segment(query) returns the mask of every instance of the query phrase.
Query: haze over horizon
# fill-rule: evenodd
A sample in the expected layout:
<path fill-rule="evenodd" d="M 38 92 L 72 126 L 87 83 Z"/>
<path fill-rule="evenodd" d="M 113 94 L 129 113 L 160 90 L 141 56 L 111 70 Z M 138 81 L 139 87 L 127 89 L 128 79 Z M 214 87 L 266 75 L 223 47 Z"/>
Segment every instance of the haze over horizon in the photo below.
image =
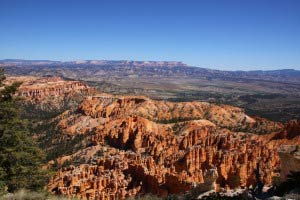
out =
<path fill-rule="evenodd" d="M 135 0 L 123 1 L 89 1 L 47 0 L 43 1 L 33 0 L 24 1 L 20 0 L 0 0 L 0 26 L 4 29 L 0 33 L 0 59 L 55 60 L 104 60 L 181 61 L 189 65 L 194 66 L 224 70 L 249 70 L 300 69 L 300 1 L 294 0 L 252 0 L 239 1 L 235 0 L 223 1 L 155 1 L 144 2 Z"/>
<path fill-rule="evenodd" d="M 0 59 L 0 61 L 12 61 L 10 62 L 19 61 L 37 61 L 44 62 L 42 61 L 59 62 L 73 62 L 92 61 L 121 61 L 140 62 L 179 62 L 188 66 L 189 67 L 197 67 L 201 68 L 214 70 L 229 71 L 246 71 L 244 72 L 251 71 L 266 71 L 287 70 L 291 70 L 300 71 L 300 69 L 290 68 L 284 68 L 266 69 L 257 68 L 255 69 L 220 69 L 212 67 L 202 67 L 189 65 L 186 63 L 181 61 L 167 60 L 124 60 L 126 59 L 120 60 L 106 60 L 96 59 L 90 60 L 92 59 L 71 60 L 58 60 L 40 59 L 29 59 L 31 60 L 25 59 L 17 59 L 7 58 L 5 59 Z"/>

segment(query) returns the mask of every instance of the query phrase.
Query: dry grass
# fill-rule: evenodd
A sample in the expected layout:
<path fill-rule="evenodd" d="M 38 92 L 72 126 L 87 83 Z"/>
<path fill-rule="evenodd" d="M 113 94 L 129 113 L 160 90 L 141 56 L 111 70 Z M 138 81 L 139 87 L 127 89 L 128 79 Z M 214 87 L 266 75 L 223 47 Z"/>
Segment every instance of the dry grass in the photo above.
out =
<path fill-rule="evenodd" d="M 70 200 L 70 197 L 69 199 L 65 197 L 51 195 L 51 194 L 44 192 L 35 192 L 23 190 L 19 190 L 18 192 L 12 194 L 12 193 L 7 194 L 1 197 L 0 198 L 2 200 Z M 75 200 L 77 199 L 73 199 L 71 200 Z"/>

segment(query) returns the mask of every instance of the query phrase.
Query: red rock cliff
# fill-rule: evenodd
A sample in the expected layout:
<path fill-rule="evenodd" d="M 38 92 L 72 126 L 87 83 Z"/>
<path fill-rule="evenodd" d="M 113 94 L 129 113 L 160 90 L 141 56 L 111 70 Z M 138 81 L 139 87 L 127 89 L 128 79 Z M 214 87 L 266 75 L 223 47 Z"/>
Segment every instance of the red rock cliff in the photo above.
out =
<path fill-rule="evenodd" d="M 254 169 L 259 161 L 263 180 L 267 184 L 271 183 L 273 177 L 279 170 L 280 162 L 277 152 L 278 146 L 293 140 L 285 132 L 295 135 L 300 134 L 280 124 L 262 119 L 255 119 L 246 115 L 242 109 L 229 106 L 221 106 L 200 102 L 175 103 L 160 101 L 154 101 L 144 97 L 121 97 L 102 95 L 103 96 L 88 97 L 75 112 L 66 112 L 60 116 L 58 126 L 62 129 L 64 134 L 73 135 L 84 134 L 91 142 L 91 146 L 65 158 L 70 160 L 80 157 L 84 158 L 84 164 L 62 168 L 51 180 L 49 184 L 49 190 L 55 193 L 87 199 L 121 199 L 141 193 L 153 193 L 161 196 L 183 193 L 191 189 L 196 185 L 209 189 L 223 187 L 230 187 L 249 186 L 255 183 Z M 266 136 L 260 136 L 255 133 L 261 133 L 271 133 Z"/>

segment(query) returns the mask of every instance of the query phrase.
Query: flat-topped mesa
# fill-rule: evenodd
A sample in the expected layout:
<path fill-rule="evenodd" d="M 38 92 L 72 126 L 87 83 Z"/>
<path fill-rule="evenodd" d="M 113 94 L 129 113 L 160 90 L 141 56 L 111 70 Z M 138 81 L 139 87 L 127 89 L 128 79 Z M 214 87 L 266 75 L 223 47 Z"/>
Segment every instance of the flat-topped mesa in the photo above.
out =
<path fill-rule="evenodd" d="M 18 82 L 22 83 L 19 88 L 16 95 L 23 97 L 26 103 L 34 105 L 37 108 L 44 110 L 60 109 L 64 107 L 69 104 L 75 104 L 75 102 L 81 102 L 86 95 L 91 95 L 97 92 L 95 89 L 90 87 L 86 84 L 82 82 L 78 81 L 73 81 L 65 80 L 59 77 L 38 77 L 23 76 L 19 77 L 7 77 L 6 83 Z"/>
<path fill-rule="evenodd" d="M 87 93 L 91 91 L 92 89 L 87 85 L 79 81 L 66 81 L 60 78 L 56 77 L 51 77 L 53 78 L 39 78 L 30 80 L 27 82 L 23 82 L 23 83 L 20 87 L 18 93 L 19 96 L 25 97 L 25 99 L 30 100 L 40 100 L 51 97 L 65 97 L 72 94 L 77 93 Z"/>
<path fill-rule="evenodd" d="M 47 97 L 52 96 L 56 97 L 65 96 L 69 95 L 74 92 L 85 93 L 83 92 L 88 92 L 89 88 L 88 86 L 80 82 L 77 82 L 74 81 L 70 82 L 57 82 L 54 84 L 49 83 L 46 85 L 38 85 L 38 84 L 34 86 L 21 86 L 19 92 L 19 96 L 21 96 L 30 99 L 38 100 L 43 99 Z"/>
<path fill-rule="evenodd" d="M 130 63 L 134 66 L 147 67 L 147 66 L 154 67 L 186 67 L 187 65 L 182 62 L 172 61 L 134 61 L 130 62 L 130 60 L 129 63 Z"/>

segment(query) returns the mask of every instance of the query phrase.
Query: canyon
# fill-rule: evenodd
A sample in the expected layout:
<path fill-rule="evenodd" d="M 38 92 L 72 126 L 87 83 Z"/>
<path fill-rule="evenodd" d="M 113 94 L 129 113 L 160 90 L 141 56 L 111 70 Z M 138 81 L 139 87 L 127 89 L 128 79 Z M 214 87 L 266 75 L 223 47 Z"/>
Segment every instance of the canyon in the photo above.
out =
<path fill-rule="evenodd" d="M 71 151 L 52 157 L 46 167 L 57 170 L 48 183 L 48 190 L 53 193 L 84 199 L 95 199 L 106 200 L 123 199 L 141 194 L 151 193 L 162 197 L 172 194 L 183 194 L 196 188 L 204 191 L 251 187 L 256 184 L 255 172 L 259 168 L 262 182 L 266 185 L 271 185 L 274 177 L 285 177 L 290 169 L 282 170 L 281 164 L 283 157 L 287 159 L 294 159 L 296 150 L 289 145 L 300 145 L 300 120 L 292 120 L 286 123 L 275 122 L 262 118 L 247 115 L 244 109 L 232 106 L 198 101 L 184 102 L 174 102 L 154 100 L 145 96 L 119 95 L 114 95 L 101 92 L 80 81 L 71 81 L 56 77 L 8 77 L 8 82 L 19 81 L 23 82 L 19 89 L 18 96 L 23 97 L 28 104 L 34 104 L 38 108 L 45 111 L 54 106 L 63 110 L 50 120 L 54 128 L 46 134 L 42 131 L 35 134 L 48 136 L 45 149 L 48 153 L 65 143 L 71 143 Z M 63 108 L 64 101 L 75 102 Z M 295 166 L 298 170 L 299 165 L 295 162 Z M 284 145 L 288 145 L 283 152 Z"/>
<path fill-rule="evenodd" d="M 153 193 L 163 197 L 169 194 L 180 194 L 188 191 L 201 184 L 203 188 L 212 188 L 217 190 L 222 188 L 248 187 L 255 184 L 255 170 L 259 163 L 262 179 L 265 184 L 272 184 L 272 178 L 278 174 L 280 162 L 277 152 L 279 144 L 299 143 L 299 131 L 297 136 L 279 138 L 283 133 L 290 128 L 289 124 L 285 126 L 261 119 L 255 119 L 248 116 L 240 109 L 227 106 L 218 106 L 200 102 L 181 103 L 160 102 L 141 97 L 109 97 L 96 96 L 87 98 L 74 113 L 66 112 L 57 126 L 66 134 L 80 134 L 89 135 L 92 145 L 79 154 L 68 156 L 70 160 L 83 156 L 85 160 L 90 162 L 77 166 L 67 167 L 60 170 L 49 183 L 49 189 L 57 193 L 87 199 L 121 199 L 141 193 Z M 259 132 L 270 133 L 262 136 L 255 134 Z"/>
<path fill-rule="evenodd" d="M 118 95 L 125 95 L 146 96 L 152 99 L 176 102 L 204 101 L 219 104 L 224 104 L 244 108 L 247 113 L 259 116 L 276 121 L 284 122 L 300 118 L 300 74 L 299 70 L 286 69 L 282 70 L 262 71 L 226 71 L 190 66 L 182 62 L 170 61 L 142 61 L 120 60 L 90 60 L 68 61 L 34 60 L 18 60 L 9 59 L 5 60 L 0 60 L 0 67 L 3 67 L 8 75 L 13 76 L 31 76 L 42 77 L 40 76 L 62 77 L 68 80 L 76 81 L 80 80 L 93 87 L 103 92 Z"/>

